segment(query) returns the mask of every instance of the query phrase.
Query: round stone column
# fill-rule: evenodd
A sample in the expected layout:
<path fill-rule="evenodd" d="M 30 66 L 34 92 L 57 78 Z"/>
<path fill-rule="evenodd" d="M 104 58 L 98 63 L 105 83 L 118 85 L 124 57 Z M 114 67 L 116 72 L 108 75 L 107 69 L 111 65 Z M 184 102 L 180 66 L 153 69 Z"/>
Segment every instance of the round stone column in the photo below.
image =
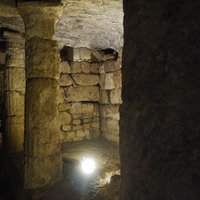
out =
<path fill-rule="evenodd" d="M 28 2 L 22 2 L 18 4 L 19 13 L 22 17 L 25 24 L 26 44 L 26 74 L 27 82 L 26 87 L 25 110 L 25 150 L 24 187 L 27 189 L 34 189 L 57 182 L 57 181 L 61 180 L 62 171 L 61 156 L 60 148 L 61 150 L 58 122 L 57 124 L 58 116 L 58 88 L 59 90 L 58 80 L 60 73 L 59 67 L 60 57 L 57 42 L 52 40 L 54 34 L 56 21 L 62 10 L 62 4 L 56 3 Z"/>
<path fill-rule="evenodd" d="M 23 150 L 24 136 L 24 107 L 25 85 L 25 41 L 24 37 L 17 33 L 9 32 L 5 31 L 3 35 L 7 43 L 6 48 L 6 57 L 5 80 L 5 89 L 6 123 L 5 129 L 6 133 L 6 146 L 9 153 L 19 152 Z"/>

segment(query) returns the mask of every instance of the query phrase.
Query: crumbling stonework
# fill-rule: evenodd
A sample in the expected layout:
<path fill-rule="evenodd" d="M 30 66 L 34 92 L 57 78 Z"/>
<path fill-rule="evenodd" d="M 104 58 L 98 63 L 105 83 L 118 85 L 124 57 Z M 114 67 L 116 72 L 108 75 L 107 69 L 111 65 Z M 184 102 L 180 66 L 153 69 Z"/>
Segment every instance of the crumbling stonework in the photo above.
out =
<path fill-rule="evenodd" d="M 25 24 L 26 40 L 26 62 L 27 74 L 25 109 L 25 145 L 24 188 L 29 189 L 34 189 L 57 182 L 57 181 L 61 180 L 62 169 L 61 160 L 59 127 L 57 122 L 59 114 L 58 109 L 58 105 L 59 87 L 58 80 L 60 73 L 59 62 L 60 64 L 60 59 L 58 47 L 58 43 L 52 39 L 55 29 L 55 23 L 62 10 L 62 5 L 58 3 L 26 2 L 20 2 L 18 5 L 19 12 L 23 19 Z"/>
<path fill-rule="evenodd" d="M 4 82 L 5 88 L 5 103 L 6 115 L 5 134 L 8 151 L 12 153 L 18 152 L 23 150 L 24 140 L 24 113 L 25 79 L 25 41 L 24 37 L 19 34 L 15 33 L 8 32 L 4 32 L 3 35 L 6 41 L 6 66 L 4 74 L 5 74 L 4 78 L 5 78 Z"/>
<path fill-rule="evenodd" d="M 102 50 L 93 50 L 86 48 L 74 48 L 68 47 L 65 55 L 61 55 L 62 62 L 61 63 L 61 72 L 59 82 L 61 88 L 59 101 L 60 121 L 61 139 L 63 142 L 68 141 L 75 141 L 85 139 L 90 139 L 102 136 L 113 141 L 118 142 L 119 134 L 119 106 L 122 102 L 121 97 L 121 63 L 120 56 L 112 52 L 107 53 Z"/>

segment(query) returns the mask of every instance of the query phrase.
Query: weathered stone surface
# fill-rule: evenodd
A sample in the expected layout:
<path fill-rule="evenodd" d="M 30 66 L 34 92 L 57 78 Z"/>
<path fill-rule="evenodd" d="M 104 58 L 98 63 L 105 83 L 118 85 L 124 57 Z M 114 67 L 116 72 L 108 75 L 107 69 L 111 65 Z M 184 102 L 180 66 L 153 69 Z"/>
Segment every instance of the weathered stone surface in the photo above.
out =
<path fill-rule="evenodd" d="M 111 90 L 115 88 L 114 83 L 114 74 L 112 73 L 107 73 L 105 74 L 100 74 L 100 86 L 101 90 Z"/>
<path fill-rule="evenodd" d="M 86 136 L 85 131 L 81 130 L 78 130 L 76 133 L 76 137 L 84 138 Z"/>
<path fill-rule="evenodd" d="M 72 77 L 76 84 L 78 85 L 82 85 L 86 86 L 91 85 L 89 86 L 93 85 L 97 85 L 99 82 L 99 77 L 98 75 L 88 74 L 72 74 Z"/>
<path fill-rule="evenodd" d="M 99 128 L 90 128 L 89 131 L 89 137 L 88 135 L 89 139 L 93 139 L 99 137 L 100 136 L 100 132 Z"/>
<path fill-rule="evenodd" d="M 60 86 L 69 86 L 73 84 L 73 80 L 69 74 L 65 74 L 61 73 L 59 81 Z"/>
<path fill-rule="evenodd" d="M 86 103 L 82 104 L 82 110 L 83 118 L 92 118 L 93 117 L 94 107 L 93 103 Z"/>
<path fill-rule="evenodd" d="M 76 119 L 74 120 L 73 120 L 72 124 L 77 125 L 81 124 L 81 120 L 80 119 Z"/>
<path fill-rule="evenodd" d="M 100 100 L 102 104 L 106 104 L 110 103 L 109 100 L 109 96 L 110 92 L 105 90 L 102 90 L 100 93 Z"/>
<path fill-rule="evenodd" d="M 96 128 L 100 128 L 100 126 L 99 122 L 93 122 L 91 125 L 91 127 Z"/>
<path fill-rule="evenodd" d="M 62 4 L 53 2 L 55 3 L 48 2 L 50 3 L 40 2 L 39 1 L 35 2 L 30 1 L 28 2 L 18 2 L 18 8 L 19 12 L 22 17 L 25 24 L 26 34 L 26 38 L 39 37 L 39 38 L 48 39 L 52 39 L 53 36 L 55 32 L 55 24 L 57 20 L 57 18 L 61 15 L 62 11 Z"/>
<path fill-rule="evenodd" d="M 111 90 L 110 95 L 110 100 L 111 104 L 121 104 L 122 102 L 121 93 L 121 89 L 113 89 L 115 90 Z"/>
<path fill-rule="evenodd" d="M 93 113 L 94 118 L 95 117 L 99 117 L 100 116 L 99 105 L 98 103 L 94 103 L 93 106 L 94 106 Z"/>
<path fill-rule="evenodd" d="M 98 63 L 91 63 L 91 72 L 97 74 L 99 73 L 100 64 Z"/>
<path fill-rule="evenodd" d="M 70 67 L 67 61 L 62 61 L 61 64 L 61 71 L 60 69 L 61 73 L 68 73 L 68 75 L 71 71 Z"/>
<path fill-rule="evenodd" d="M 71 64 L 70 62 L 71 69 L 71 73 L 81 73 L 81 63 L 79 62 L 72 62 Z"/>
<path fill-rule="evenodd" d="M 72 0 L 64 1 L 62 2 L 66 3 L 63 14 L 57 24 L 57 28 L 61 31 L 56 32 L 55 39 L 62 43 L 61 48 L 63 45 L 63 43 L 70 46 L 83 47 L 87 47 L 93 49 L 101 49 L 112 48 L 117 50 L 121 46 L 123 45 L 123 16 L 122 1 L 105 0 L 103 1 L 94 1 L 90 0 L 78 2 Z M 84 9 L 87 12 L 83 12 Z"/>
<path fill-rule="evenodd" d="M 59 118 L 60 124 L 67 124 L 67 125 L 71 123 L 72 118 L 70 114 L 67 112 L 59 112 Z"/>
<path fill-rule="evenodd" d="M 56 41 L 49 40 L 45 40 L 37 37 L 34 37 L 27 41 L 26 46 L 26 74 L 27 78 L 34 78 L 41 77 L 50 78 L 54 78 L 58 79 L 60 75 L 60 54 L 58 50 L 58 45 Z"/>
<path fill-rule="evenodd" d="M 5 92 L 6 104 L 6 112 L 8 116 L 24 115 L 24 91 L 7 91 Z"/>
<path fill-rule="evenodd" d="M 71 108 L 71 104 L 67 103 L 60 103 L 59 106 L 59 111 L 66 111 L 70 109 Z"/>
<path fill-rule="evenodd" d="M 15 67 L 17 68 L 12 67 L 14 68 L 7 68 L 5 71 L 5 90 L 10 90 L 21 91 L 25 91 L 25 68 L 21 68 Z"/>
<path fill-rule="evenodd" d="M 117 70 L 119 71 L 115 71 L 114 74 L 113 79 L 114 87 L 115 89 L 122 88 L 122 79 L 121 70 Z"/>
<path fill-rule="evenodd" d="M 81 47 L 79 48 L 80 54 L 80 59 L 83 61 L 91 61 L 91 54 L 92 50 L 88 48 Z"/>
<path fill-rule="evenodd" d="M 102 64 L 104 65 L 101 65 L 101 67 L 100 72 L 103 73 L 104 71 L 104 73 L 117 71 L 118 70 L 120 69 L 120 64 L 115 61 L 107 61 Z"/>
<path fill-rule="evenodd" d="M 95 62 L 99 62 L 99 63 L 103 61 L 103 56 L 105 55 L 103 51 L 101 51 L 95 50 L 97 51 L 92 51 L 91 56 L 91 61 L 95 63 Z"/>
<path fill-rule="evenodd" d="M 103 118 L 102 120 L 101 118 L 101 124 L 102 136 L 108 139 L 109 140 L 117 142 L 119 142 L 119 121 L 117 120 L 112 119 L 108 118 L 107 119 Z"/>
<path fill-rule="evenodd" d="M 68 140 L 73 140 L 75 137 L 75 131 L 71 131 L 69 132 L 68 130 L 67 135 L 67 140 L 70 141 Z"/>
<path fill-rule="evenodd" d="M 74 48 L 73 47 L 72 52 L 71 56 L 72 54 L 72 59 L 69 60 L 76 61 L 80 61 L 81 60 L 80 55 L 80 53 L 79 48 Z"/>
<path fill-rule="evenodd" d="M 82 72 L 87 74 L 90 73 L 90 63 L 88 62 L 81 62 L 81 70 Z"/>
<path fill-rule="evenodd" d="M 43 131 L 40 130 L 42 129 L 36 128 L 31 131 L 31 136 L 26 138 L 25 152 L 29 154 L 27 155 L 31 155 L 34 157 L 43 157 L 53 155 L 56 153 L 60 152 L 60 136 L 58 130 L 59 130 L 58 127 L 54 121 L 53 125 L 57 128 L 57 130 L 50 128 L 49 128 L 45 130 L 49 133 L 47 134 Z"/>
<path fill-rule="evenodd" d="M 71 130 L 71 125 L 62 125 L 61 128 L 62 131 L 66 132 Z"/>
<path fill-rule="evenodd" d="M 88 87 L 80 86 L 74 87 L 70 86 L 66 92 L 66 94 L 68 101 L 99 101 L 100 97 L 99 92 L 99 87 L 97 86 L 86 86 Z"/>
<path fill-rule="evenodd" d="M 123 102 L 120 108 L 120 140 L 121 172 L 122 183 L 120 187 L 120 199 L 146 199 L 150 200 L 161 199 L 169 200 L 174 199 L 189 199 L 198 200 L 200 195 L 200 191 L 198 190 L 200 178 L 199 140 L 200 120 L 200 97 L 199 88 L 200 84 L 199 71 L 199 61 L 197 61 L 200 55 L 199 43 L 200 25 L 198 18 L 200 17 L 199 8 L 199 3 L 196 1 L 185 0 L 184 5 L 173 3 L 169 0 L 155 3 L 147 1 L 135 0 L 137 1 L 124 1 L 124 11 L 125 15 L 124 28 L 125 29 L 124 40 L 122 73 L 123 81 L 122 94 Z"/>
<path fill-rule="evenodd" d="M 64 89 L 65 88 L 59 87 L 58 92 L 58 103 L 62 103 L 61 104 L 65 102 L 66 99 Z"/>
<path fill-rule="evenodd" d="M 24 117 L 23 115 L 21 116 L 17 116 L 7 117 L 6 120 L 5 130 L 7 134 L 6 137 L 7 140 L 6 140 L 8 144 L 7 145 L 9 153 L 14 153 L 19 152 L 24 150 Z"/>
<path fill-rule="evenodd" d="M 62 172 L 61 174 L 62 169 L 61 160 L 61 156 L 60 151 L 59 153 L 46 157 L 34 157 L 26 156 L 25 159 L 25 182 L 24 184 L 28 190 L 30 187 L 30 189 L 35 188 L 35 189 L 39 188 L 48 184 L 52 184 L 56 182 L 61 180 L 62 176 Z"/>
<path fill-rule="evenodd" d="M 109 118 L 117 120 L 119 120 L 119 105 L 114 105 L 116 106 L 110 105 L 101 105 L 100 108 L 101 118 Z"/>
<path fill-rule="evenodd" d="M 82 118 L 82 103 L 78 102 L 77 103 L 72 103 L 71 105 L 70 112 L 72 115 L 74 119 L 76 115 L 76 118 Z"/>
<path fill-rule="evenodd" d="M 81 125 L 73 125 L 73 128 L 71 128 L 75 131 L 76 130 L 82 130 L 83 128 L 83 126 Z"/>

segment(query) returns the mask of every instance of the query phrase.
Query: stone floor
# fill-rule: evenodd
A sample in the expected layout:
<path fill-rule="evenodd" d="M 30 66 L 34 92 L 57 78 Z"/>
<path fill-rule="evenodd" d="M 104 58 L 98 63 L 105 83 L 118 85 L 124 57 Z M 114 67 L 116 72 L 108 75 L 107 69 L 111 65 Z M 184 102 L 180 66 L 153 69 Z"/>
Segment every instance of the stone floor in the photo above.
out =
<path fill-rule="evenodd" d="M 65 199 L 74 200 L 118 200 L 118 194 L 120 179 L 119 147 L 116 143 L 108 142 L 107 140 L 100 138 L 97 139 L 92 141 L 86 140 L 74 142 L 67 142 L 62 144 L 63 168 L 63 178 L 61 182 L 53 186 L 44 187 L 39 190 L 30 190 L 23 192 L 26 194 L 19 200 L 37 200 L 67 200 Z M 96 165 L 96 169 L 94 173 L 90 175 L 85 175 L 81 170 L 80 165 L 81 161 L 84 157 L 87 158 L 91 158 L 95 161 Z"/>

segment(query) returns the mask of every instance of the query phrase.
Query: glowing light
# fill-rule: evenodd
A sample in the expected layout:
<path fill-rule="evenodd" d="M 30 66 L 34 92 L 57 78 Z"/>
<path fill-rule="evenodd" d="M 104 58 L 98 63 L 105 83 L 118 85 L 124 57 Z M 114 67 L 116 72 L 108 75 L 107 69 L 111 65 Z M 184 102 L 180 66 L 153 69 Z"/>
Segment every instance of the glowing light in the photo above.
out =
<path fill-rule="evenodd" d="M 83 172 L 87 174 L 91 174 L 95 169 L 95 163 L 92 159 L 88 158 L 84 159 L 81 163 L 83 165 L 81 165 Z"/>

